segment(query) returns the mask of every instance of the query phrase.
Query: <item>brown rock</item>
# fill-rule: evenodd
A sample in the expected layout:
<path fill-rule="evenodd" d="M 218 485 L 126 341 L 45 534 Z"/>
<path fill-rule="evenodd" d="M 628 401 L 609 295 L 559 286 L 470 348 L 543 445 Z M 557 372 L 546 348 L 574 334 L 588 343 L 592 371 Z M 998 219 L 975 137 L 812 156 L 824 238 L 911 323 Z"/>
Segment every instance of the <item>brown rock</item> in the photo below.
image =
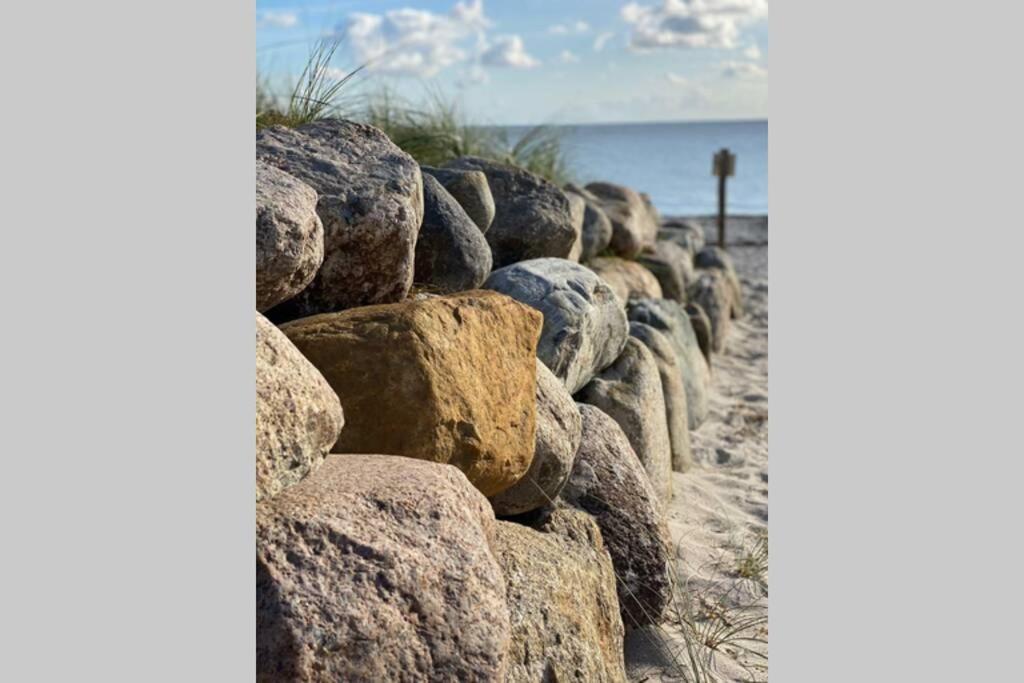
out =
<path fill-rule="evenodd" d="M 337 395 L 321 374 L 295 347 L 281 331 L 257 312 L 256 320 L 256 501 L 276 494 L 286 487 L 294 484 L 319 467 L 331 447 L 337 439 L 344 423 L 343 412 Z"/>
<path fill-rule="evenodd" d="M 703 309 L 709 319 L 711 335 L 710 343 L 712 352 L 720 353 L 724 350 L 726 338 L 728 334 L 733 295 L 725 271 L 717 269 L 698 270 L 698 277 L 688 290 L 688 298 Z"/>
<path fill-rule="evenodd" d="M 663 298 L 663 292 L 658 280 L 652 272 L 639 263 L 615 257 L 597 257 L 586 263 L 588 267 L 600 276 L 612 289 L 624 306 L 630 299 L 639 298 Z"/>
<path fill-rule="evenodd" d="M 489 497 L 509 487 L 524 475 L 533 460 L 535 433 L 535 353 L 543 318 L 539 312 L 504 295 L 487 291 L 472 291 L 454 295 L 360 308 L 297 320 L 282 326 L 282 330 L 324 375 L 345 405 L 347 424 L 332 451 L 352 453 L 381 452 L 452 464 L 465 472 L 471 482 Z"/>
<path fill-rule="evenodd" d="M 495 524 L 489 505 L 454 467 L 383 455 L 331 455 L 314 475 L 256 508 L 257 568 L 256 641 L 257 679 L 260 683 L 306 681 L 369 683 L 380 681 L 499 681 L 505 674 L 510 627 L 503 575 L 491 551 Z"/>

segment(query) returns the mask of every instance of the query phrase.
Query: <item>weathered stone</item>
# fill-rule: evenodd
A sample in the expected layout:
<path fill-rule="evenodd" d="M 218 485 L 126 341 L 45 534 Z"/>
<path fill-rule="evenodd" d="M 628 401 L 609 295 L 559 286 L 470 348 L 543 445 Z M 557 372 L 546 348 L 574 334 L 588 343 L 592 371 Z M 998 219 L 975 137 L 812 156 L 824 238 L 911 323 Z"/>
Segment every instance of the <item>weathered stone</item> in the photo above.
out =
<path fill-rule="evenodd" d="M 427 285 L 440 292 L 449 293 L 474 289 L 480 286 L 491 271 L 492 256 L 486 240 L 480 230 L 463 209 L 436 179 L 426 174 L 423 178 L 424 206 L 424 217 L 415 248 L 415 270 L 414 281 L 418 284 Z"/>
<path fill-rule="evenodd" d="M 589 683 L 626 681 L 623 658 L 623 627 L 619 609 L 614 570 L 598 526 L 588 514 L 572 508 L 561 508 L 554 511 L 540 531 L 511 522 L 497 522 L 496 555 L 505 575 L 512 635 L 506 683 L 535 683 L 546 681 Z"/>
<path fill-rule="evenodd" d="M 659 239 L 652 247 L 647 247 L 641 255 L 636 260 L 652 273 L 659 282 L 663 298 L 671 299 L 682 303 L 686 302 L 687 288 L 695 279 L 691 253 L 674 242 Z"/>
<path fill-rule="evenodd" d="M 580 262 L 583 250 L 583 226 L 586 210 L 586 202 L 581 196 L 572 193 L 566 192 L 566 196 L 570 204 L 570 212 L 576 231 L 576 239 L 567 259 L 573 261 Z"/>
<path fill-rule="evenodd" d="M 710 369 L 712 367 L 711 334 L 711 325 L 710 320 L 706 313 L 700 305 L 694 302 L 690 302 L 685 305 L 685 310 L 689 318 L 701 351 Z"/>
<path fill-rule="evenodd" d="M 638 193 L 651 220 L 656 227 L 661 224 L 661 217 L 649 194 L 645 192 L 640 192 Z"/>
<path fill-rule="evenodd" d="M 709 319 L 711 336 L 710 342 L 712 351 L 719 353 L 723 351 L 729 328 L 729 324 L 733 295 L 724 270 L 714 269 L 699 270 L 697 278 L 688 290 L 688 298 L 701 307 Z"/>
<path fill-rule="evenodd" d="M 577 400 L 598 407 L 621 427 L 637 457 L 643 465 L 658 497 L 667 506 L 672 497 L 672 455 L 661 380 L 658 367 L 652 352 L 638 339 L 630 337 L 618 359 L 578 392 Z"/>
<path fill-rule="evenodd" d="M 538 358 L 536 364 L 536 443 L 533 460 L 528 471 L 516 484 L 490 499 L 496 514 L 504 516 L 518 515 L 545 506 L 555 499 L 569 476 L 581 436 L 581 419 L 575 402 L 562 383 Z"/>
<path fill-rule="evenodd" d="M 700 250 L 696 255 L 694 259 L 695 266 L 699 269 L 716 269 L 724 271 L 732 294 L 731 318 L 740 318 L 743 314 L 743 297 L 741 284 L 730 256 L 726 251 L 716 246 L 707 246 Z"/>
<path fill-rule="evenodd" d="M 454 467 L 387 455 L 331 455 L 314 475 L 257 507 L 256 659 L 258 680 L 264 683 L 302 681 L 352 681 L 501 680 L 506 671 L 510 629 L 503 573 L 492 553 L 495 520 L 487 502 Z"/>
<path fill-rule="evenodd" d="M 324 260 L 324 233 L 322 223 L 316 212 L 317 194 L 311 187 L 277 168 L 258 161 L 256 168 L 256 309 L 264 311 L 298 294 L 312 281 Z"/>
<path fill-rule="evenodd" d="M 600 205 L 612 224 L 613 232 L 610 247 L 613 252 L 627 258 L 634 258 L 640 254 L 644 247 L 655 242 L 658 228 L 641 196 L 630 188 L 605 182 L 587 184 L 586 189 L 598 197 Z"/>
<path fill-rule="evenodd" d="M 291 129 L 280 126 L 265 127 L 257 133 L 257 158 L 285 171 L 311 186 L 319 195 L 317 211 L 324 228 L 324 260 L 315 278 L 301 293 L 268 313 L 272 320 L 283 320 L 358 306 L 399 301 L 406 297 L 412 283 L 416 237 L 423 219 L 423 195 L 420 169 L 412 158 L 392 143 L 382 131 L 367 125 L 341 120 L 322 120 Z"/>
<path fill-rule="evenodd" d="M 256 320 L 256 501 L 275 495 L 317 469 L 337 439 L 344 423 L 343 411 L 337 395 L 321 374 L 299 351 L 285 335 L 257 312 Z"/>
<path fill-rule="evenodd" d="M 486 495 L 494 495 L 515 483 L 529 470 L 535 445 L 535 352 L 542 317 L 530 307 L 493 292 L 475 291 L 466 293 L 355 309 L 297 320 L 282 326 L 282 330 L 324 375 L 345 406 L 347 424 L 332 451 L 352 453 L 380 452 L 454 464 Z"/>
<path fill-rule="evenodd" d="M 672 470 L 682 472 L 687 471 L 693 463 L 689 431 L 685 389 L 675 349 L 665 334 L 646 324 L 635 322 L 630 322 L 630 335 L 643 343 L 650 351 L 656 363 L 661 384 L 665 407 L 671 454 Z"/>
<path fill-rule="evenodd" d="M 623 306 L 632 298 L 662 298 L 663 294 L 660 284 L 652 272 L 637 262 L 615 257 L 597 257 L 589 261 L 587 265 L 605 281 L 612 289 Z"/>
<path fill-rule="evenodd" d="M 687 249 L 691 254 L 695 254 L 705 246 L 705 233 L 703 228 L 698 222 L 686 219 L 674 218 L 663 221 L 658 232 L 658 238 L 672 241 Z"/>
<path fill-rule="evenodd" d="M 564 259 L 546 258 L 522 262 L 494 271 L 483 286 L 504 293 L 541 311 L 544 316 L 543 330 L 537 350 L 538 356 L 572 394 L 582 387 L 598 372 L 612 363 L 619 354 L 628 336 L 628 324 L 620 302 L 607 284 L 590 269 Z"/>
<path fill-rule="evenodd" d="M 583 188 L 570 183 L 566 185 L 564 189 L 567 195 L 577 195 L 583 197 L 585 204 L 585 209 L 581 235 L 581 247 L 580 262 L 589 261 L 608 248 L 613 234 L 612 224 L 600 205 L 600 201 L 594 194 Z"/>
<path fill-rule="evenodd" d="M 663 299 L 638 299 L 630 302 L 627 308 L 629 320 L 647 324 L 666 334 L 675 349 L 686 393 L 688 416 L 688 425 L 691 430 L 698 428 L 707 417 L 709 406 L 710 369 L 701 351 L 687 312 L 679 302 Z"/>
<path fill-rule="evenodd" d="M 578 235 L 577 225 L 573 221 L 569 200 L 559 188 L 541 177 L 517 167 L 476 157 L 467 156 L 450 161 L 445 167 L 463 170 L 479 170 L 485 173 L 495 204 L 495 216 L 486 236 L 492 250 L 494 267 L 499 268 L 516 262 L 542 257 L 568 258 Z"/>
<path fill-rule="evenodd" d="M 461 170 L 421 166 L 422 172 L 436 178 L 460 205 L 479 228 L 482 233 L 486 233 L 495 217 L 495 205 L 486 176 L 483 172 L 474 170 Z"/>
<path fill-rule="evenodd" d="M 561 495 L 562 499 L 594 516 L 610 554 L 619 582 L 617 586 L 621 613 L 626 630 L 660 623 L 671 598 L 671 579 L 669 533 L 655 493 L 643 468 L 618 424 L 595 406 L 580 404 L 583 423 L 583 436 L 571 476 Z"/>

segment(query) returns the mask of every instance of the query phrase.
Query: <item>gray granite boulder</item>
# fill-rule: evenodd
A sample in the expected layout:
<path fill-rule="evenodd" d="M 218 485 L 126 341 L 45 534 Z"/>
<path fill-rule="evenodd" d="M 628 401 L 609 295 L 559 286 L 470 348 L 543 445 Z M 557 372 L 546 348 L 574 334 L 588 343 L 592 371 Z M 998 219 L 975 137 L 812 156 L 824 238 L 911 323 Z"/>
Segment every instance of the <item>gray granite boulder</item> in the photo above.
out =
<path fill-rule="evenodd" d="M 581 248 L 580 261 L 585 262 L 597 256 L 608 248 L 612 238 L 613 231 L 612 224 L 600 205 L 600 201 L 594 194 L 583 188 L 570 183 L 563 187 L 567 195 L 577 195 L 583 198 L 585 202 L 585 209 L 581 235 Z"/>
<path fill-rule="evenodd" d="M 546 506 L 555 499 L 569 476 L 581 436 L 581 418 L 575 402 L 562 383 L 538 358 L 536 364 L 536 424 L 534 456 L 529 469 L 516 484 L 490 499 L 496 514 L 503 516 L 518 515 Z"/>
<path fill-rule="evenodd" d="M 661 332 L 646 324 L 635 322 L 630 322 L 630 335 L 643 343 L 650 351 L 656 363 L 661 383 L 665 406 L 665 412 L 670 444 L 672 470 L 682 472 L 687 471 L 693 465 L 693 459 L 689 433 L 686 394 L 675 350 L 668 338 Z"/>
<path fill-rule="evenodd" d="M 312 281 L 324 260 L 324 233 L 322 223 L 316 212 L 318 197 L 311 187 L 277 168 L 258 161 L 256 167 L 256 307 L 258 311 L 264 311 L 298 294 Z"/>
<path fill-rule="evenodd" d="M 571 394 L 589 382 L 595 374 L 609 365 L 617 358 L 628 338 L 628 323 L 620 301 L 605 282 L 587 267 L 564 259 L 544 258 L 520 262 L 494 271 L 482 286 L 507 295 L 540 311 L 544 317 L 542 333 L 537 349 L 537 356 L 564 384 Z"/>
<path fill-rule="evenodd" d="M 258 681 L 421 681 L 502 680 L 507 668 L 510 628 L 504 576 L 492 552 L 496 524 L 486 499 L 452 466 L 395 456 L 339 454 L 330 456 L 316 473 L 256 508 L 256 660 Z"/>
<path fill-rule="evenodd" d="M 680 303 L 664 299 L 638 299 L 630 302 L 627 308 L 629 320 L 647 324 L 666 334 L 675 349 L 686 394 L 689 426 L 691 430 L 698 428 L 706 418 L 709 410 L 710 369 L 704 356 L 701 351 L 688 314 Z"/>
<path fill-rule="evenodd" d="M 415 244 L 423 216 L 423 193 L 420 169 L 414 160 L 391 142 L 383 132 L 371 126 L 342 120 L 323 120 L 291 129 L 280 126 L 264 128 L 257 132 L 256 149 L 257 159 L 283 170 L 312 187 L 319 195 L 317 211 L 324 228 L 324 261 L 312 282 L 298 295 L 267 313 L 269 318 L 280 321 L 359 306 L 400 301 L 408 294 L 413 280 Z"/>
<path fill-rule="evenodd" d="M 687 288 L 695 278 L 691 253 L 674 242 L 659 239 L 654 245 L 646 248 L 637 258 L 637 262 L 650 271 L 655 277 L 659 283 L 663 298 L 672 299 L 681 303 L 686 303 Z"/>
<path fill-rule="evenodd" d="M 561 495 L 564 501 L 591 514 L 599 526 L 618 578 L 618 597 L 624 626 L 627 631 L 647 625 L 660 623 L 671 600 L 670 536 L 657 497 L 643 468 L 618 424 L 595 406 L 580 404 L 583 423 L 583 436 L 572 474 Z"/>
<path fill-rule="evenodd" d="M 432 175 L 452 196 L 462 207 L 483 233 L 487 232 L 495 216 L 495 205 L 486 176 L 483 172 L 475 170 L 461 170 L 421 166 L 422 173 Z"/>
<path fill-rule="evenodd" d="M 700 250 L 694 257 L 694 264 L 699 269 L 716 269 L 724 272 L 732 294 L 731 318 L 740 318 L 743 314 L 743 300 L 742 287 L 731 257 L 726 251 L 716 246 L 707 246 Z"/>
<path fill-rule="evenodd" d="M 691 254 L 695 254 L 705 246 L 705 235 L 704 230 L 700 223 L 692 220 L 677 218 L 671 218 L 663 221 L 658 232 L 658 238 L 675 242 L 688 250 Z"/>
<path fill-rule="evenodd" d="M 341 432 L 344 422 L 343 412 L 338 396 L 318 370 L 306 359 L 286 336 L 258 312 L 256 320 L 256 501 L 275 495 L 287 487 L 295 484 L 320 466 Z"/>
<path fill-rule="evenodd" d="M 485 236 L 492 248 L 494 267 L 498 268 L 521 261 L 543 257 L 568 258 L 580 232 L 573 218 L 569 200 L 561 189 L 539 176 L 517 167 L 476 157 L 461 157 L 446 164 L 445 168 L 482 171 L 486 175 L 495 206 L 495 217 Z"/>
<path fill-rule="evenodd" d="M 710 369 L 712 366 L 711 335 L 711 325 L 709 317 L 701 306 L 694 302 L 690 302 L 685 305 L 685 310 L 688 315 L 698 343 L 699 347 Z"/>
<path fill-rule="evenodd" d="M 688 290 L 688 299 L 701 307 L 708 317 L 710 325 L 710 345 L 712 351 L 720 353 L 724 350 L 726 338 L 728 334 L 733 295 L 724 270 L 715 269 L 699 270 L 697 278 Z"/>
<path fill-rule="evenodd" d="M 414 282 L 441 293 L 451 293 L 478 288 L 491 272 L 492 255 L 484 235 L 463 209 L 436 179 L 426 174 L 423 178 L 424 216 L 415 248 L 415 265 Z"/>
<path fill-rule="evenodd" d="M 586 189 L 597 197 L 601 207 L 611 222 L 613 231 L 610 248 L 615 254 L 628 258 L 634 258 L 640 254 L 644 247 L 653 244 L 657 235 L 658 226 L 641 196 L 630 188 L 605 182 L 595 182 L 587 185 Z"/>
<path fill-rule="evenodd" d="M 560 683 L 626 683 L 623 654 L 624 631 L 617 598 L 616 579 L 611 560 L 596 522 L 585 512 L 563 506 L 556 510 L 538 530 L 511 522 L 496 522 L 496 555 L 505 575 L 512 634 L 506 683 L 537 683 L 543 681 L 556 681 Z"/>
<path fill-rule="evenodd" d="M 651 351 L 639 340 L 631 336 L 618 359 L 575 394 L 578 401 L 596 406 L 619 424 L 644 468 L 659 499 L 666 507 L 672 499 L 672 455 L 661 379 L 657 363 Z"/>
<path fill-rule="evenodd" d="M 660 284 L 652 272 L 636 261 L 628 260 L 616 257 L 595 257 L 588 262 L 587 266 L 601 277 L 612 289 L 623 305 L 631 299 L 636 298 L 662 298 L 663 294 Z"/>

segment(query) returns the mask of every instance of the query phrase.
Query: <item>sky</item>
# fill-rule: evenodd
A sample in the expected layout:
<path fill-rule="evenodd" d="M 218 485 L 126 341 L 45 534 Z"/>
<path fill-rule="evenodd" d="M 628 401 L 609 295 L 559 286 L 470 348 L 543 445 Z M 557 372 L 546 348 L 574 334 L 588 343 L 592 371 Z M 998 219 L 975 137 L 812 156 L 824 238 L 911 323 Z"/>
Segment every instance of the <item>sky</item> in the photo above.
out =
<path fill-rule="evenodd" d="M 768 0 L 395 0 L 256 0 L 256 57 L 260 74 L 279 90 L 298 76 L 313 44 L 325 37 L 340 37 L 340 47 L 331 66 L 339 77 L 362 64 L 368 65 L 357 77 L 357 91 L 369 92 L 386 88 L 414 102 L 423 100 L 430 91 L 439 91 L 456 102 L 473 122 L 500 125 L 568 124 L 643 121 L 736 120 L 767 119 Z"/>

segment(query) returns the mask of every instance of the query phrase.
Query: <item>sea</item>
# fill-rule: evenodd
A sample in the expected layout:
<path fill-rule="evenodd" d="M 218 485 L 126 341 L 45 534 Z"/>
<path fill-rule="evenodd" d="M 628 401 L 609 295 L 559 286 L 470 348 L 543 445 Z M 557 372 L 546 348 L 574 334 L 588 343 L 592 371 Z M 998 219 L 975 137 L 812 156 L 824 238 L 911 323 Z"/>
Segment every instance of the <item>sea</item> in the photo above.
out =
<path fill-rule="evenodd" d="M 727 180 L 727 212 L 739 214 L 768 214 L 768 121 L 754 121 L 648 123 L 599 124 L 552 126 L 558 130 L 573 178 L 579 184 L 602 180 L 624 185 L 648 193 L 661 215 L 702 215 L 717 213 L 717 179 L 712 173 L 714 152 L 725 147 L 736 155 L 735 175 Z M 529 127 L 506 127 L 509 138 L 515 142 Z"/>

